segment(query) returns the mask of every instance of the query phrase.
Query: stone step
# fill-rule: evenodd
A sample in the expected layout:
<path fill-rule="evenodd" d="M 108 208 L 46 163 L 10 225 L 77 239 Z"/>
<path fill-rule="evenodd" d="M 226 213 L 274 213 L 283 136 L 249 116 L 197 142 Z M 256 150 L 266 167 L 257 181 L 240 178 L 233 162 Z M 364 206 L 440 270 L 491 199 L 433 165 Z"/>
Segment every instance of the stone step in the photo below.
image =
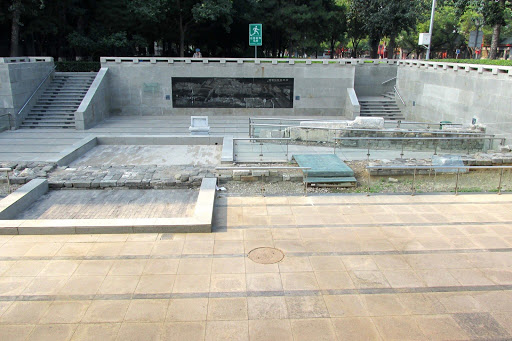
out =
<path fill-rule="evenodd" d="M 74 104 L 78 104 L 78 106 L 81 102 L 81 100 L 62 100 L 58 99 L 52 100 L 51 99 L 43 100 L 39 99 L 39 100 L 36 105 L 58 104 L 56 105 L 62 104 L 66 105 L 67 104 L 73 105 Z"/>
<path fill-rule="evenodd" d="M 381 112 L 383 113 L 387 113 L 402 112 L 398 109 L 387 109 L 381 108 L 383 109 L 361 109 L 360 112 L 369 113 L 377 113 Z"/>
<path fill-rule="evenodd" d="M 78 106 L 74 104 L 61 104 L 57 103 L 45 104 L 39 104 L 34 105 L 33 108 L 57 108 L 61 109 L 66 108 L 74 108 Z"/>
<path fill-rule="evenodd" d="M 306 181 L 308 184 L 335 183 L 353 183 L 354 185 L 357 183 L 357 179 L 354 177 L 307 177 Z"/>
<path fill-rule="evenodd" d="M 49 110 L 47 111 L 31 111 L 30 114 L 42 116 L 52 114 L 74 114 L 76 110 L 59 111 L 55 110 Z"/>
<path fill-rule="evenodd" d="M 73 124 L 53 123 L 46 123 L 40 122 L 42 123 L 24 123 L 19 127 L 24 128 L 75 128 L 75 125 L 73 121 Z"/>
<path fill-rule="evenodd" d="M 76 90 L 80 91 L 84 90 L 88 90 L 90 86 L 86 85 L 87 86 L 70 86 L 66 85 L 58 86 L 53 86 L 53 85 L 46 88 L 46 91 L 65 90 Z"/>
<path fill-rule="evenodd" d="M 34 114 L 34 115 L 29 114 L 26 119 L 27 120 L 37 120 L 39 121 L 43 119 L 60 119 L 68 121 L 69 120 L 74 120 L 74 114 L 69 114 L 63 115 L 55 114 L 51 113 L 53 114 L 39 115 Z"/>
<path fill-rule="evenodd" d="M 74 126 L 74 119 L 68 119 L 50 118 L 47 118 L 43 119 L 26 119 L 24 122 L 24 124 L 35 124 L 42 123 L 65 124 L 73 124 Z"/>

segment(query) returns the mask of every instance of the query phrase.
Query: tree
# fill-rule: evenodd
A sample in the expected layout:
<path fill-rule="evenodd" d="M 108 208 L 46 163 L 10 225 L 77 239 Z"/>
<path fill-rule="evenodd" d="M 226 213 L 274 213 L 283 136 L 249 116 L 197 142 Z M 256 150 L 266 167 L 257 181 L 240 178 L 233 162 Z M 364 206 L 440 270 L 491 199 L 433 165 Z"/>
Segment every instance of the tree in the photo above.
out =
<path fill-rule="evenodd" d="M 366 33 L 363 15 L 359 7 L 362 3 L 358 1 L 350 1 L 348 6 L 347 17 L 347 31 L 352 47 L 352 57 L 355 58 L 358 56 L 358 49 L 361 41 L 366 37 Z"/>
<path fill-rule="evenodd" d="M 328 40 L 331 52 L 330 58 L 333 59 L 335 50 L 336 43 L 343 40 L 344 36 L 347 31 L 347 24 L 346 26 L 347 19 L 346 8 L 344 4 L 338 3 L 328 3 L 326 8 L 327 12 L 325 16 L 326 24 L 326 28 L 325 32 Z"/>
<path fill-rule="evenodd" d="M 493 30 L 491 42 L 491 48 L 489 58 L 492 59 L 496 59 L 497 55 L 497 50 L 499 43 L 501 27 L 506 24 L 506 18 L 511 15 L 506 10 L 512 8 L 512 1 L 508 0 L 454 0 L 454 3 L 460 14 L 469 10 L 477 10 L 483 17 L 485 25 L 489 25 L 493 27 Z"/>
<path fill-rule="evenodd" d="M 388 51 L 388 59 L 394 59 L 394 52 L 396 44 L 396 39 L 401 32 L 404 31 L 408 32 L 414 29 L 420 14 L 420 3 L 416 0 L 396 0 L 392 1 L 388 1 L 383 7 L 380 15 L 386 18 L 383 24 L 383 34 L 389 38 Z"/>

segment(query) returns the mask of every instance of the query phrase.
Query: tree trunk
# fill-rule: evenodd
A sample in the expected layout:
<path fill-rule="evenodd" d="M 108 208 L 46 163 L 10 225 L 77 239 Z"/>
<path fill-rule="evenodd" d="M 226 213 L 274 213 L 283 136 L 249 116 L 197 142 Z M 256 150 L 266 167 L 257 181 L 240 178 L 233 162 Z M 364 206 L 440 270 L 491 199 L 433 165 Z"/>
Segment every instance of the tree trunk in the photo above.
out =
<path fill-rule="evenodd" d="M 396 44 L 395 38 L 396 39 L 393 35 L 392 37 L 391 35 L 390 40 L 388 47 L 388 54 L 387 58 L 390 59 L 394 59 L 395 55 L 394 56 L 394 52 Z"/>
<path fill-rule="evenodd" d="M 370 49 L 371 47 L 370 56 L 373 59 L 378 59 L 378 53 L 379 43 L 380 39 L 379 39 L 374 38 L 370 40 Z"/>
<path fill-rule="evenodd" d="M 21 5 L 21 0 L 14 0 L 12 6 L 12 16 L 11 37 L 10 56 L 15 57 L 19 56 L 19 45 L 20 25 L 21 9 L 22 3 Z"/>
<path fill-rule="evenodd" d="M 496 24 L 493 28 L 493 32 L 492 37 L 490 51 L 489 59 L 496 59 L 497 57 L 497 53 L 499 41 L 501 26 L 500 24 Z"/>
<path fill-rule="evenodd" d="M 180 13 L 179 20 L 180 39 L 180 57 L 184 57 L 184 47 L 185 33 L 183 25 L 183 21 L 182 16 Z"/>
<path fill-rule="evenodd" d="M 331 48 L 331 52 L 330 59 L 334 59 L 334 55 L 335 51 L 334 52 L 335 46 L 335 42 L 337 42 L 333 39 L 332 38 L 330 43 Z"/>

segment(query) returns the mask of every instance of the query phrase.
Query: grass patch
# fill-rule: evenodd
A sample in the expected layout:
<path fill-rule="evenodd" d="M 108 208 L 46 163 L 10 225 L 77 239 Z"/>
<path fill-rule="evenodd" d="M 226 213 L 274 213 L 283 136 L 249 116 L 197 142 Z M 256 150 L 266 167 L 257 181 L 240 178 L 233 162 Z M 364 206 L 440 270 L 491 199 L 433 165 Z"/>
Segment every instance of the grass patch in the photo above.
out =
<path fill-rule="evenodd" d="M 460 63 L 469 64 L 476 64 L 489 65 L 508 66 L 512 66 L 512 60 L 500 60 L 478 59 L 433 59 L 429 61 L 438 62 Z"/>

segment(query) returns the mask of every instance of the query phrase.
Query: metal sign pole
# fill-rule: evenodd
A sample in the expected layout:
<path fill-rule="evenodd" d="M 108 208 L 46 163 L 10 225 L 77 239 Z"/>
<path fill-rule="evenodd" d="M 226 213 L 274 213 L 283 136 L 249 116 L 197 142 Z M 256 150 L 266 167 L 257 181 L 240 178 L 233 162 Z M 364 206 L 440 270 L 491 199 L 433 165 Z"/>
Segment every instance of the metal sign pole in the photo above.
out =
<path fill-rule="evenodd" d="M 433 38 L 432 36 L 433 32 L 434 18 L 435 14 L 436 0 L 433 0 L 432 3 L 432 7 L 430 24 L 429 33 L 430 38 L 430 42 L 428 46 L 426 57 L 426 60 L 429 60 L 430 58 L 431 47 Z"/>

